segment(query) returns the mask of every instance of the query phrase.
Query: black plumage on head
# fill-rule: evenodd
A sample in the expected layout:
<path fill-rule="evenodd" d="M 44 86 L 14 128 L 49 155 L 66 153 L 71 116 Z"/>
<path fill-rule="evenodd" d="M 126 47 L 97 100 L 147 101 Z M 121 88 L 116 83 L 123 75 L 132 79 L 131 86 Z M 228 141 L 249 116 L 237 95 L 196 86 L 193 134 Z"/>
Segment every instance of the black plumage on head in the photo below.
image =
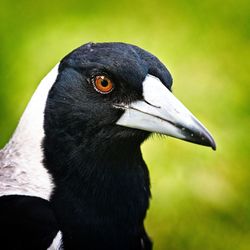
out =
<path fill-rule="evenodd" d="M 151 249 L 151 243 L 144 230 L 143 221 L 149 204 L 150 186 L 148 171 L 141 154 L 140 144 L 149 136 L 149 132 L 123 127 L 116 125 L 116 121 L 120 118 L 124 111 L 114 108 L 115 103 L 128 103 L 142 99 L 142 83 L 148 73 L 153 71 L 170 89 L 172 81 L 170 74 L 160 61 L 152 55 L 136 46 L 120 43 L 113 43 L 95 44 L 91 43 L 83 46 L 72 52 L 61 61 L 58 77 L 49 94 L 45 112 L 45 138 L 43 144 L 45 156 L 44 162 L 54 181 L 56 186 L 51 199 L 54 208 L 63 234 L 65 249 L 77 249 L 81 246 L 85 249 Z M 113 82 L 115 89 L 108 95 L 102 95 L 93 88 L 92 79 L 97 75 L 107 75 Z"/>

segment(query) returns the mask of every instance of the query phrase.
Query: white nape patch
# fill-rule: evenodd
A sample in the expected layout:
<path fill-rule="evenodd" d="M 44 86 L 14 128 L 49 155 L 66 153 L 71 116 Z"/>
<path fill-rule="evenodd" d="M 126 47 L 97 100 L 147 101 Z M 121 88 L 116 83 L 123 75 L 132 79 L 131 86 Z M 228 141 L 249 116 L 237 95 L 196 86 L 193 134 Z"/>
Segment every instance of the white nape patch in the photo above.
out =
<path fill-rule="evenodd" d="M 61 231 L 59 231 L 53 241 L 49 248 L 46 250 L 58 250 L 63 249 L 62 246 L 62 236 Z"/>
<path fill-rule="evenodd" d="M 183 127 L 195 128 L 199 129 L 200 126 L 204 127 L 192 114 L 167 88 L 157 77 L 148 74 L 143 82 L 143 94 L 144 100 L 136 101 L 127 106 L 122 106 L 126 111 L 117 122 L 118 125 L 154 132 L 160 133 L 182 139 L 186 138 L 180 127 L 175 126 L 175 124 L 181 125 L 182 123 Z M 116 107 L 120 108 L 118 104 Z"/>
<path fill-rule="evenodd" d="M 41 82 L 38 87 L 25 110 L 15 131 L 12 137 L 8 143 L 0 152 L 0 196 L 5 195 L 11 195 L 15 194 L 24 195 L 37 196 L 45 199 L 49 199 L 53 186 L 50 176 L 42 164 L 43 156 L 41 145 L 44 134 L 43 124 L 44 122 L 44 112 L 48 93 L 57 78 L 59 64 L 57 64 Z"/>

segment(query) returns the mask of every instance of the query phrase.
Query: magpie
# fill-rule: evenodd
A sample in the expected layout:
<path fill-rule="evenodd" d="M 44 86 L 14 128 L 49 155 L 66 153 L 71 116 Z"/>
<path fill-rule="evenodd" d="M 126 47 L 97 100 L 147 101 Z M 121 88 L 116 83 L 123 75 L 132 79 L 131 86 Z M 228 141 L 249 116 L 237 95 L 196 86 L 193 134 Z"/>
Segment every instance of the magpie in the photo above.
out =
<path fill-rule="evenodd" d="M 152 250 L 152 242 L 145 229 L 144 222 L 151 196 L 149 172 L 142 156 L 140 145 L 155 132 L 216 149 L 215 142 L 210 133 L 171 92 L 172 82 L 171 74 L 161 61 L 150 53 L 134 45 L 123 43 L 88 43 L 78 48 L 63 58 L 41 82 L 28 105 L 11 139 L 0 152 L 0 249 L 25 249 L 106 250 Z"/>

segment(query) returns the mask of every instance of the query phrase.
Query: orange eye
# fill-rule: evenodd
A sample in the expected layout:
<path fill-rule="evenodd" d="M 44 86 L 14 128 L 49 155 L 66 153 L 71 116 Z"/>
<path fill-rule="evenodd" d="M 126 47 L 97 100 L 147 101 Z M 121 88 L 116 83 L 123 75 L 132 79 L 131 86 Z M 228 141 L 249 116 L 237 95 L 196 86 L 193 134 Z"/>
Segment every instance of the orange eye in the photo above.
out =
<path fill-rule="evenodd" d="M 108 77 L 101 75 L 103 76 L 96 76 L 94 80 L 94 87 L 96 90 L 97 91 L 103 94 L 107 94 L 111 92 L 113 89 L 113 83 Z"/>

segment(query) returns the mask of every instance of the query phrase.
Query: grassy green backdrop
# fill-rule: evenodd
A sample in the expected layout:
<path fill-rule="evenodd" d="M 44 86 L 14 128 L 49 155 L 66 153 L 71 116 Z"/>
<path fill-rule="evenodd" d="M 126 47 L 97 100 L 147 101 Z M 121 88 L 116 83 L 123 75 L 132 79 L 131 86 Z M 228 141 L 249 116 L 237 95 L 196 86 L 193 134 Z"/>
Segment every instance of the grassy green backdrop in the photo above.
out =
<path fill-rule="evenodd" d="M 250 250 L 250 171 L 249 156 L 250 152 L 249 139 L 250 116 L 249 103 L 250 84 L 249 73 L 250 3 L 246 0 L 227 0 L 217 1 L 213 0 L 147 1 L 99 1 L 72 0 L 68 1 L 22 1 L 0 0 L 0 146 L 4 145 L 13 131 L 29 99 L 40 80 L 66 53 L 88 41 L 122 41 L 138 45 L 157 55 L 169 68 L 174 78 L 174 94 L 210 129 L 216 140 L 218 148 L 216 153 L 209 149 L 169 138 L 154 138 L 144 143 L 143 152 L 151 172 L 153 198 L 146 222 L 147 229 L 154 240 L 155 250 Z"/>

